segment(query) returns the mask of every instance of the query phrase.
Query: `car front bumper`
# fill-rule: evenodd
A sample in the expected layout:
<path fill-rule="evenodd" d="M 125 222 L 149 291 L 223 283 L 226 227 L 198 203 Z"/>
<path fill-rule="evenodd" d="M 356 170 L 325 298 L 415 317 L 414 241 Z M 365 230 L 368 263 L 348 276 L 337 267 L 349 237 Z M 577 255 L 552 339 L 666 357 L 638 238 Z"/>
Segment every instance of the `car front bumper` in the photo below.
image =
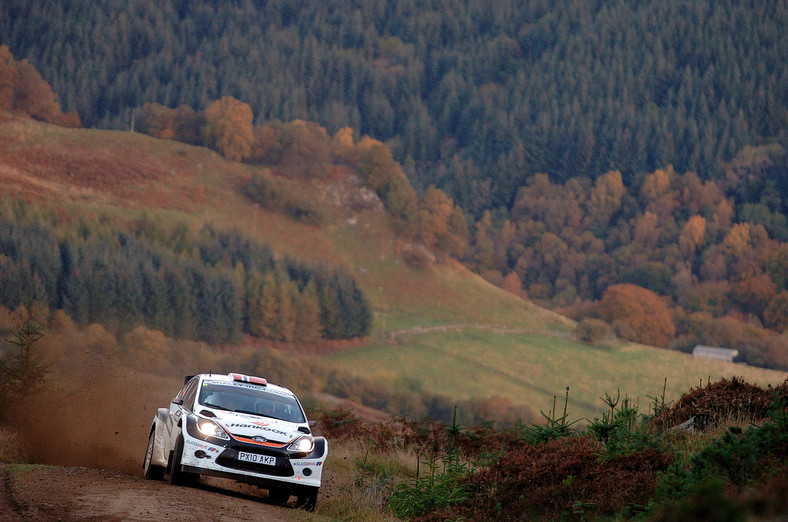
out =
<path fill-rule="evenodd" d="M 302 458 L 294 458 L 281 450 L 235 440 L 219 445 L 193 437 L 187 431 L 183 430 L 184 443 L 181 464 L 185 472 L 221 477 L 263 487 L 275 486 L 296 491 L 300 486 L 321 487 L 323 465 L 327 457 L 328 449 L 327 441 L 321 437 L 315 438 L 315 450 Z M 272 466 L 247 462 L 237 459 L 240 451 L 257 454 L 276 457 L 276 464 Z"/>

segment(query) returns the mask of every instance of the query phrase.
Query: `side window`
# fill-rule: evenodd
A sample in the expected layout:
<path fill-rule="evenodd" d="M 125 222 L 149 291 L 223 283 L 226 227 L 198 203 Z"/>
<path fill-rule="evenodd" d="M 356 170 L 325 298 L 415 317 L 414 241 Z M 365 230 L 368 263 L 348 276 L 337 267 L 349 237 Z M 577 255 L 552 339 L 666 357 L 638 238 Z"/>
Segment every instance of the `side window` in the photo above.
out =
<path fill-rule="evenodd" d="M 193 410 L 194 400 L 196 395 L 199 388 L 197 384 L 198 379 L 193 379 L 190 383 L 186 392 L 183 397 L 183 406 L 189 410 Z"/>
<path fill-rule="evenodd" d="M 195 388 L 194 383 L 195 385 L 196 379 L 192 379 L 182 388 L 176 396 L 175 399 L 184 399 L 184 403 L 185 401 L 185 397 L 188 392 L 191 388 Z"/>

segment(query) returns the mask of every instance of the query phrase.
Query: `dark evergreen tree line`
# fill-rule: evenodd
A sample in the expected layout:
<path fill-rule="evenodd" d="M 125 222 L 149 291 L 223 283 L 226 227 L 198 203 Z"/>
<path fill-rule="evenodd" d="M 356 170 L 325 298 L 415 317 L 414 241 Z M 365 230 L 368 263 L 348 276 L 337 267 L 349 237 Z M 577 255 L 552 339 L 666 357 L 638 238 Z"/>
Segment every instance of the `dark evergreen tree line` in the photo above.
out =
<path fill-rule="evenodd" d="M 230 276 L 224 271 L 214 270 L 189 258 L 172 256 L 161 249 L 122 234 L 117 245 L 110 245 L 98 239 L 63 241 L 61 246 L 63 266 L 60 306 L 80 324 L 93 322 L 124 325 L 145 324 L 171 336 L 204 340 L 215 343 L 237 341 L 240 335 L 240 304 L 237 290 Z"/>
<path fill-rule="evenodd" d="M 89 227 L 83 224 L 60 240 L 53 227 L 44 220 L 20 220 L 7 214 L 0 217 L 0 305 L 11 308 L 38 301 L 53 309 L 63 309 L 81 325 L 94 322 L 124 327 L 140 324 L 162 331 L 169 336 L 219 343 L 235 343 L 243 332 L 289 341 L 313 341 L 321 337 L 339 339 L 366 335 L 371 325 L 371 309 L 352 277 L 342 270 L 299 265 L 288 261 L 279 267 L 269 248 L 252 243 L 233 232 L 219 231 L 207 226 L 195 236 L 179 224 L 168 234 L 146 217 L 140 220 L 137 234 Z M 294 298 L 289 314 L 281 307 L 281 288 L 276 286 L 253 287 L 254 278 L 267 274 L 282 274 L 295 291 L 286 298 Z M 249 306 L 256 299 L 273 299 L 276 306 L 258 309 Z M 272 325 L 272 329 L 259 331 L 252 328 L 255 320 L 266 321 Z M 285 332 L 281 323 L 290 316 L 291 328 Z"/>
<path fill-rule="evenodd" d="M 484 209 L 512 206 L 517 189 L 536 173 L 547 173 L 554 183 L 581 176 L 593 179 L 611 169 L 620 169 L 627 184 L 638 174 L 673 164 L 679 172 L 697 171 L 704 180 L 716 176 L 720 162 L 729 160 L 744 146 L 784 132 L 788 90 L 788 3 L 776 1 L 574 1 L 557 3 L 542 1 L 431 0 L 427 2 L 362 0 L 327 2 L 320 0 L 215 2 L 206 0 L 147 2 L 141 0 L 94 2 L 86 0 L 7 0 L 0 5 L 0 44 L 7 44 L 16 58 L 28 58 L 59 95 L 64 110 L 77 110 L 87 126 L 129 128 L 132 109 L 149 102 L 201 111 L 225 95 L 248 103 L 258 121 L 306 119 L 320 123 L 332 133 L 346 125 L 388 143 L 418 189 L 435 183 L 478 218 Z"/>

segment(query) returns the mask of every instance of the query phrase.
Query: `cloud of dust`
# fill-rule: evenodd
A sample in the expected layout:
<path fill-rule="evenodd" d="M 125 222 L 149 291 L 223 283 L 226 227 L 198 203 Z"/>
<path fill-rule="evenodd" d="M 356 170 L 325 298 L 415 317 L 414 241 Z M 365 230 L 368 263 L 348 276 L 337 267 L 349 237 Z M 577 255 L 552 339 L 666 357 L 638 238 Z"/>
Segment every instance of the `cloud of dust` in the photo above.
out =
<path fill-rule="evenodd" d="M 10 420 L 12 427 L 17 433 L 25 460 L 32 463 L 86 467 L 115 470 L 132 474 L 140 474 L 150 426 L 157 408 L 166 406 L 183 381 L 175 377 L 169 378 L 140 372 L 120 365 L 107 356 L 98 359 L 92 357 L 92 364 L 85 365 L 76 371 L 49 375 L 46 389 L 16 406 Z"/>

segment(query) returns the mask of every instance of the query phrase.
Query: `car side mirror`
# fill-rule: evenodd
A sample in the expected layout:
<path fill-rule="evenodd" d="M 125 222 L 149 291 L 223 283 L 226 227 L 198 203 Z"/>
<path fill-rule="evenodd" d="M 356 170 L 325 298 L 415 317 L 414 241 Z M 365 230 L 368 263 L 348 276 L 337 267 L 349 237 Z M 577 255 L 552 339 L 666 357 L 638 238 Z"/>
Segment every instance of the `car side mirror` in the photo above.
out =
<path fill-rule="evenodd" d="M 175 398 L 172 400 L 172 404 L 179 405 L 183 405 L 183 399 L 179 398 Z"/>
<path fill-rule="evenodd" d="M 316 421 L 312 420 L 311 419 L 308 423 L 310 427 L 314 428 L 316 425 Z"/>

